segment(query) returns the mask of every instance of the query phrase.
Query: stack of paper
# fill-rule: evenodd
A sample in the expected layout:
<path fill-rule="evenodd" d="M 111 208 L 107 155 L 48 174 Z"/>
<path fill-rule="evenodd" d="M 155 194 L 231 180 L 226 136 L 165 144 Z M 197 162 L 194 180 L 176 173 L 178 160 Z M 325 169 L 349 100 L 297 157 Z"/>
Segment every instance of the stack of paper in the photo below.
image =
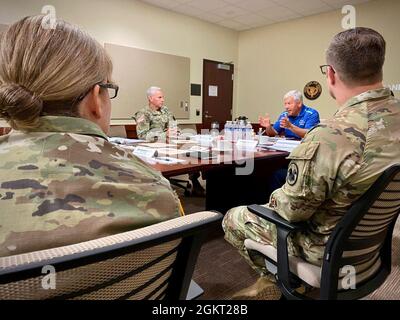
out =
<path fill-rule="evenodd" d="M 272 145 L 267 147 L 270 149 L 281 151 L 285 151 L 290 152 L 298 146 L 301 142 L 302 141 L 296 140 L 289 140 L 283 139 L 279 139 Z"/>

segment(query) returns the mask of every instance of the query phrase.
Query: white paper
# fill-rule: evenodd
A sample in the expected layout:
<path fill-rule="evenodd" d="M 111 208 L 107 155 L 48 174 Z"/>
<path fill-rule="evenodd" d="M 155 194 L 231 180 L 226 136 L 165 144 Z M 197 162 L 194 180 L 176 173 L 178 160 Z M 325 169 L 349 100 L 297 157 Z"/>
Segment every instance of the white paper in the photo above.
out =
<path fill-rule="evenodd" d="M 236 144 L 236 148 L 239 149 L 243 150 L 254 151 L 256 148 L 258 141 L 254 140 L 245 140 L 239 139 Z"/>
<path fill-rule="evenodd" d="M 156 151 L 155 149 L 150 148 L 142 146 L 137 146 L 133 152 L 136 156 L 146 157 L 149 158 L 153 157 Z"/>
<path fill-rule="evenodd" d="M 178 158 L 166 157 L 157 157 L 155 158 L 154 158 L 157 163 L 166 164 L 174 164 L 187 162 L 185 160 L 177 159 Z"/>
<path fill-rule="evenodd" d="M 163 148 L 159 148 L 161 149 L 156 149 L 158 155 L 167 155 L 171 156 L 174 155 L 185 154 L 189 152 L 189 150 L 181 149 Z"/>
<path fill-rule="evenodd" d="M 218 86 L 209 86 L 209 96 L 212 97 L 218 97 Z"/>

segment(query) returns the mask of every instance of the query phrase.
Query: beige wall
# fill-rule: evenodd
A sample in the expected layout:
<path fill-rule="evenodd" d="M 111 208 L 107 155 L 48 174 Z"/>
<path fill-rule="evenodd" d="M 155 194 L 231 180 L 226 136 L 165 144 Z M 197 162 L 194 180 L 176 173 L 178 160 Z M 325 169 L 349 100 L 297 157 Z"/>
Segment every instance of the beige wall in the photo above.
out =
<path fill-rule="evenodd" d="M 274 121 L 283 109 L 282 96 L 291 89 L 297 89 L 302 91 L 306 83 L 313 80 L 319 81 L 323 88 L 323 93 L 319 99 L 312 101 L 305 99 L 305 103 L 320 110 L 321 118 L 331 117 L 337 108 L 335 102 L 328 94 L 324 76 L 320 73 L 319 65 L 325 64 L 325 51 L 332 36 L 341 30 L 341 21 L 343 16 L 339 10 L 334 12 L 327 13 L 256 29 L 240 33 L 239 38 L 239 54 L 237 96 L 238 114 L 250 115 L 251 120 L 256 121 L 259 114 L 269 112 Z M 367 26 L 375 29 L 382 33 L 388 43 L 385 70 L 385 84 L 400 84 L 400 43 L 398 34 L 400 29 L 400 0 L 376 0 L 357 6 L 357 26 Z M 396 96 L 400 96 L 400 92 L 395 92 Z"/>
<path fill-rule="evenodd" d="M 82 1 L 74 0 L 67 1 L 63 0 L 0 0 L 0 23 L 9 24 L 27 15 L 38 14 L 44 5 L 54 5 L 57 11 L 57 16 L 80 26 L 86 30 L 101 43 L 110 43 L 134 47 L 187 57 L 191 58 L 190 79 L 192 83 L 202 83 L 203 59 L 237 62 L 238 36 L 237 32 L 192 18 L 154 7 L 135 0 L 86 0 Z M 184 123 L 201 123 L 202 117 L 195 114 L 196 108 L 202 110 L 202 97 L 191 97 L 190 120 L 179 122 Z"/>

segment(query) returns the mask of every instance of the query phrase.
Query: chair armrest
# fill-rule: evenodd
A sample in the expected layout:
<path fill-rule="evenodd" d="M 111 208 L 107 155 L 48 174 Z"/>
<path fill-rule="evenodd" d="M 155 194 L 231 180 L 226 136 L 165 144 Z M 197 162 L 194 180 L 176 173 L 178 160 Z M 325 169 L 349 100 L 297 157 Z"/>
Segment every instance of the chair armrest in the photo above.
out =
<path fill-rule="evenodd" d="M 288 253 L 287 240 L 288 237 L 291 232 L 305 229 L 307 225 L 305 222 L 295 223 L 291 223 L 280 216 L 275 211 L 259 205 L 251 205 L 247 207 L 249 211 L 266 220 L 276 225 L 277 233 L 277 276 L 276 274 L 277 283 L 283 294 L 291 299 L 299 299 L 299 295 L 291 285 Z"/>
<path fill-rule="evenodd" d="M 302 222 L 296 223 L 292 223 L 288 221 L 280 216 L 274 211 L 268 208 L 258 205 L 251 205 L 247 207 L 249 211 L 266 220 L 274 224 L 279 228 L 281 228 L 292 231 L 305 229 L 307 225 L 306 223 Z"/>

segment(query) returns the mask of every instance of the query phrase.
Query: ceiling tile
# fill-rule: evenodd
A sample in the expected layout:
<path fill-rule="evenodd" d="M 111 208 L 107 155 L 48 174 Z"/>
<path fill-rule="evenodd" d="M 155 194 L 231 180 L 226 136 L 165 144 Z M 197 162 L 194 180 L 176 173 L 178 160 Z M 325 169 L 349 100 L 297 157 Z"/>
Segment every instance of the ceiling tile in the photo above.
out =
<path fill-rule="evenodd" d="M 200 10 L 197 8 L 187 4 L 183 4 L 173 8 L 174 11 L 187 15 L 196 16 L 199 14 L 205 14 L 205 11 L 201 10 Z"/>
<path fill-rule="evenodd" d="M 160 7 L 169 9 L 175 7 L 180 3 L 175 0 L 142 0 L 142 1 L 147 3 L 150 4 Z"/>
<path fill-rule="evenodd" d="M 275 22 L 285 21 L 330 11 L 342 8 L 345 4 L 357 4 L 367 2 L 371 0 L 138 0 L 143 2 L 177 12 L 186 15 L 195 17 L 209 22 L 218 24 L 236 30 L 246 30 L 250 28 L 271 24 Z"/>
<path fill-rule="evenodd" d="M 243 0 L 222 0 L 228 4 L 236 4 L 241 2 Z"/>
<path fill-rule="evenodd" d="M 213 13 L 223 17 L 226 19 L 231 18 L 249 13 L 248 11 L 242 8 L 240 8 L 238 7 L 229 5 L 224 7 L 216 9 L 212 11 Z"/>
<path fill-rule="evenodd" d="M 301 17 L 302 15 L 289 9 L 288 8 L 276 5 L 272 7 L 265 9 L 259 11 L 258 14 L 273 20 L 279 21 L 286 18 L 291 19 L 298 17 Z"/>
<path fill-rule="evenodd" d="M 262 9 L 265 9 L 275 5 L 277 4 L 270 0 L 243 0 L 235 4 L 235 6 L 240 7 L 252 12 L 256 12 Z"/>
<path fill-rule="evenodd" d="M 259 25 L 262 23 L 268 23 L 273 22 L 273 21 L 265 17 L 260 16 L 252 13 L 244 15 L 235 17 L 233 20 L 247 25 L 251 25 L 255 24 Z"/>
<path fill-rule="evenodd" d="M 215 11 L 214 10 L 228 5 L 222 0 L 203 0 L 201 1 L 191 1 L 189 4 L 192 6 L 200 9 L 207 12 L 211 11 Z"/>
<path fill-rule="evenodd" d="M 333 8 L 337 9 L 341 9 L 344 5 L 353 5 L 367 2 L 368 0 L 330 0 L 323 0 L 323 2 L 324 2 Z"/>
<path fill-rule="evenodd" d="M 320 0 L 298 0 L 298 1 L 290 6 L 290 9 L 296 12 L 303 13 L 307 14 L 305 15 L 310 15 L 314 14 L 316 9 L 319 9 L 316 11 L 320 12 L 327 11 L 331 11 L 332 9 L 333 8 Z"/>

